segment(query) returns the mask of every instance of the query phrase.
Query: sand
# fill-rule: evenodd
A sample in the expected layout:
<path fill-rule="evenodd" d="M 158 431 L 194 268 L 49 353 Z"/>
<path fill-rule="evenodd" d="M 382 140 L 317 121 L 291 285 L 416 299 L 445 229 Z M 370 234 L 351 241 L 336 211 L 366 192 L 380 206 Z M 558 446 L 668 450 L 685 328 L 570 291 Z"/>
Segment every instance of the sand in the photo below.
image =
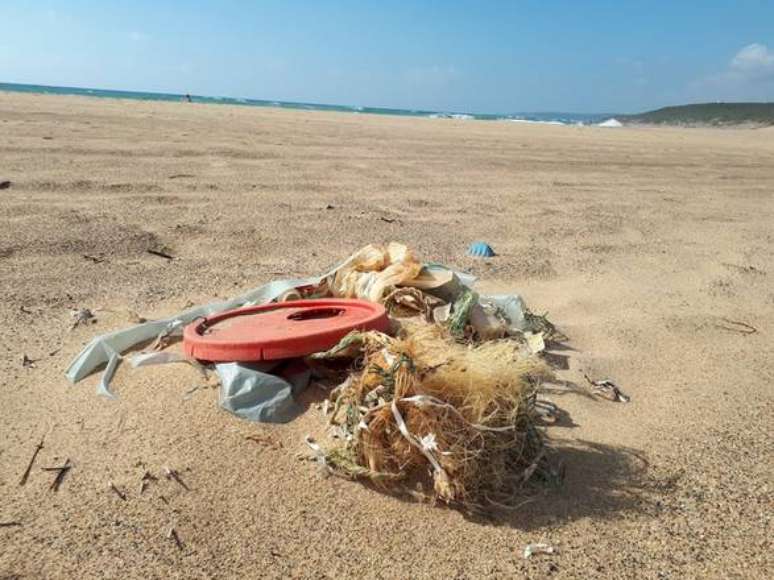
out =
<path fill-rule="evenodd" d="M 0 578 L 117 577 L 127 578 L 298 577 L 763 578 L 772 566 L 772 382 L 774 378 L 774 134 L 767 130 L 607 129 L 311 112 L 177 103 L 154 103 L 0 93 L 0 180 L 11 179 L 11 187 L 0 191 L 0 346 L 0 522 L 21 525 L 0 527 Z M 118 371 L 115 402 L 95 395 L 96 375 L 72 387 L 62 375 L 69 361 L 93 335 L 127 326 L 136 318 L 173 314 L 189 304 L 235 295 L 272 279 L 319 273 L 364 244 L 395 239 L 412 245 L 424 258 L 473 271 L 488 290 L 519 290 L 535 311 L 546 311 L 570 338 L 567 349 L 550 354 L 562 377 L 580 392 L 549 395 L 563 409 L 563 419 L 547 431 L 567 470 L 563 487 L 544 490 L 518 512 L 486 519 L 386 496 L 359 484 L 321 475 L 311 463 L 299 460 L 304 435 L 320 429 L 321 415 L 311 403 L 304 415 L 286 425 L 249 424 L 219 409 L 212 387 L 185 394 L 201 382 L 194 369 L 177 365 Z M 614 378 L 633 401 L 628 405 L 585 397 L 583 374 Z M 464 257 L 465 246 L 477 238 L 490 242 L 500 255 L 486 262 Z M 48 489 L 55 474 L 39 469 L 69 460 L 74 466 L 57 493 Z M 522 550 L 528 542 L 550 542 L 559 552 L 524 560 Z M 97 324 L 70 329 L 72 308 L 92 308 Z M 37 443 L 47 435 L 27 485 L 18 483 Z M 190 491 L 162 477 L 163 465 L 177 469 Z M 723 319 L 746 322 L 758 330 L 748 335 L 730 330 Z M 146 469 L 160 478 L 140 494 L 140 481 Z M 182 549 L 166 536 L 171 526 L 179 533 Z M 168 251 L 173 262 L 147 253 L 148 249 Z M 110 480 L 128 496 L 123 500 L 107 487 Z M 24 369 L 23 354 L 37 362 Z"/>

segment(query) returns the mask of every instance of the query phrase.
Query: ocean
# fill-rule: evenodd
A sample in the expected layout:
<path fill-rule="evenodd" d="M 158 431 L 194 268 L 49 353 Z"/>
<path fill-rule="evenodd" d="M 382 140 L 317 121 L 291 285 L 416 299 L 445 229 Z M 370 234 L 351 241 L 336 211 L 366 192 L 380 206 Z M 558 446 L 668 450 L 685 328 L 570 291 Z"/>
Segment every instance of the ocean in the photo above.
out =
<path fill-rule="evenodd" d="M 279 101 L 242 98 L 189 95 L 194 103 L 222 104 L 304 110 L 348 112 L 355 114 L 371 114 L 490 121 L 501 121 L 571 125 L 586 125 L 597 124 L 612 117 L 610 114 L 588 114 L 553 112 L 494 114 L 402 109 Z M 186 100 L 187 95 L 181 94 L 128 91 L 9 83 L 0 83 L 0 91 L 5 91 L 25 93 L 75 95 L 104 98 L 178 102 Z"/>

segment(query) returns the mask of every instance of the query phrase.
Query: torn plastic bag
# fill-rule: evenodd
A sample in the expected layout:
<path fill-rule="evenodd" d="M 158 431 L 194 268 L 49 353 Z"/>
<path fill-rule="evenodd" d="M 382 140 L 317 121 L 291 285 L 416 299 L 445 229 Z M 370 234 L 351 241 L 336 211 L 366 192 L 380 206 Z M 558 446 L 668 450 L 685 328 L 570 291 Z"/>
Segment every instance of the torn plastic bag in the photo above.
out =
<path fill-rule="evenodd" d="M 145 352 L 136 354 L 131 357 L 130 362 L 132 368 L 136 368 L 146 366 L 175 363 L 183 363 L 188 364 L 196 369 L 202 374 L 205 379 L 207 378 L 207 368 L 198 361 L 181 354 L 175 352 L 165 351 L 156 351 L 152 352 Z"/>
<path fill-rule="evenodd" d="M 280 423 L 289 421 L 299 414 L 301 409 L 295 402 L 295 397 L 308 386 L 312 371 L 300 361 L 278 361 L 251 364 L 239 363 L 226 363 L 214 365 L 220 379 L 219 403 L 222 408 L 243 418 L 252 421 Z M 207 379 L 207 368 L 197 361 L 175 352 L 151 352 L 135 354 L 129 359 L 133 368 L 170 363 L 185 363 L 197 368 Z M 274 371 L 280 374 L 273 374 L 269 371 Z"/>
<path fill-rule="evenodd" d="M 242 418 L 252 421 L 279 423 L 289 422 L 304 410 L 295 402 L 294 395 L 298 395 L 308 385 L 311 375 L 310 369 L 295 360 L 290 366 L 283 365 L 284 361 L 275 361 L 267 363 L 225 363 L 214 365 L 222 383 L 218 402 L 222 408 Z M 285 366 L 284 377 L 269 373 L 281 366 Z"/>
<path fill-rule="evenodd" d="M 507 323 L 507 330 L 509 334 L 520 333 L 529 330 L 527 320 L 525 316 L 525 306 L 524 302 L 520 296 L 515 294 L 509 295 L 496 295 L 482 296 L 479 302 L 485 305 L 494 305 L 505 318 Z"/>
<path fill-rule="evenodd" d="M 307 387 L 312 373 L 304 364 L 292 365 L 285 372 L 287 379 L 267 372 L 278 367 L 277 362 L 248 364 L 244 363 L 223 363 L 215 365 L 221 383 L 219 400 L 220 406 L 237 416 L 250 421 L 260 421 L 266 423 L 286 423 L 299 415 L 304 410 L 293 398 Z"/>
<path fill-rule="evenodd" d="M 352 256 L 334 275 L 331 290 L 335 297 L 365 299 L 374 302 L 380 302 L 388 288 L 404 284 L 409 285 L 410 281 L 418 277 L 422 269 L 422 265 L 411 250 L 403 244 L 391 242 L 385 246 L 372 244 L 363 248 Z"/>

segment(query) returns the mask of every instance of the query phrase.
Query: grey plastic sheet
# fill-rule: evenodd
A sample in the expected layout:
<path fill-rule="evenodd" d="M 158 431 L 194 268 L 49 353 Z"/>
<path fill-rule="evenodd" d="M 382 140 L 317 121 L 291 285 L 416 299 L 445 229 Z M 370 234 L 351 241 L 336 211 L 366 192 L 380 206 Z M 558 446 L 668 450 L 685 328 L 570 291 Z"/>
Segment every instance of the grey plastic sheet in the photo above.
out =
<path fill-rule="evenodd" d="M 246 364 L 242 363 L 222 363 L 216 365 L 216 370 L 220 378 L 221 386 L 219 397 L 219 403 L 222 408 L 246 420 L 257 422 L 282 423 L 290 421 L 301 413 L 302 407 L 296 403 L 296 396 L 307 387 L 312 373 L 307 367 L 302 367 L 281 377 L 272 373 L 277 363 Z"/>

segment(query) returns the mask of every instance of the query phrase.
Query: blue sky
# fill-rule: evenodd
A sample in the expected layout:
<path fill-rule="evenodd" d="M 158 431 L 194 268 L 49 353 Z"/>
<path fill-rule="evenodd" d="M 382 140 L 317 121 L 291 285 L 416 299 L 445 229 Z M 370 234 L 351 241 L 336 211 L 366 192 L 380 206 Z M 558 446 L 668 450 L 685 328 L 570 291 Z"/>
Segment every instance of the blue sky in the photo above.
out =
<path fill-rule="evenodd" d="M 1 0 L 0 5 L 0 81 L 150 91 L 371 106 L 499 113 L 532 111 L 631 112 L 687 102 L 722 100 L 774 100 L 774 0 L 637 0 L 389 1 L 131 0 Z"/>

